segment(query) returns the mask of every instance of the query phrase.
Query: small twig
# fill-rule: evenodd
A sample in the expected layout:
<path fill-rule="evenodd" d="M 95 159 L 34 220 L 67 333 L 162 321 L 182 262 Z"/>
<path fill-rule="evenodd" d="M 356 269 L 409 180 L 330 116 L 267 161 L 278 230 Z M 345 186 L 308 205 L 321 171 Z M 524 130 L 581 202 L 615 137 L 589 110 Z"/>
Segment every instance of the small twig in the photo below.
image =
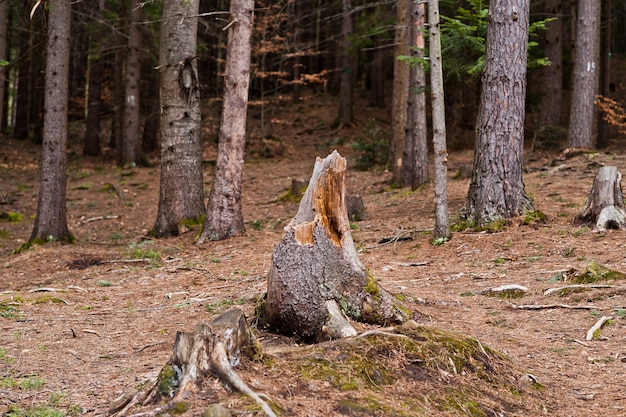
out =
<path fill-rule="evenodd" d="M 583 341 L 577 339 L 573 339 L 572 341 L 586 347 L 590 347 L 591 346 L 587 343 Z"/>
<path fill-rule="evenodd" d="M 430 264 L 430 262 L 428 261 L 425 261 L 421 262 L 408 262 L 410 263 L 404 262 L 391 262 L 391 263 L 395 264 L 399 266 L 406 267 L 410 267 L 425 266 Z"/>
<path fill-rule="evenodd" d="M 574 284 L 565 286 L 546 289 L 543 294 L 548 295 L 562 290 L 575 289 L 583 289 L 590 288 L 588 289 L 608 288 L 612 288 L 615 286 L 604 284 Z"/>
<path fill-rule="evenodd" d="M 521 310 L 531 310 L 552 309 L 556 308 L 573 309 L 585 309 L 590 310 L 597 309 L 597 307 L 593 305 L 575 305 L 557 304 L 535 305 L 517 305 L 510 303 L 511 308 Z"/>
<path fill-rule="evenodd" d="M 100 333 L 94 330 L 88 329 L 82 329 L 82 332 L 91 334 L 95 334 L 99 336 L 101 336 Z"/>
<path fill-rule="evenodd" d="M 29 293 L 40 292 L 58 292 L 62 290 L 50 287 L 42 287 L 40 288 L 35 288 L 28 291 Z"/>
<path fill-rule="evenodd" d="M 393 333 L 388 332 L 374 329 L 375 330 L 370 330 L 355 336 L 355 338 L 368 337 L 366 336 L 375 335 L 393 337 L 397 337 L 406 339 L 410 339 L 411 338 L 403 334 Z"/>
<path fill-rule="evenodd" d="M 596 331 L 598 331 L 609 321 L 613 319 L 613 317 L 611 316 L 603 316 L 587 331 L 586 336 L 586 340 L 589 341 L 593 340 L 595 335 Z"/>
<path fill-rule="evenodd" d="M 120 259 L 104 261 L 107 263 L 128 263 L 147 262 L 151 262 L 155 260 L 152 258 L 141 258 L 139 259 Z"/>

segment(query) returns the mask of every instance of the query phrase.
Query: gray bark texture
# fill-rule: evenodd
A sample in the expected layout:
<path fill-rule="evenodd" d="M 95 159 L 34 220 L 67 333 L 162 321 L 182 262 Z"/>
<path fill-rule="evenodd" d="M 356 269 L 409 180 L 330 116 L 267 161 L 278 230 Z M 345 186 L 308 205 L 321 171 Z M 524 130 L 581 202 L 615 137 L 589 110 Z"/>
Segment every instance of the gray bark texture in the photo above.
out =
<path fill-rule="evenodd" d="M 307 190 L 301 201 L 298 213 L 286 228 L 284 237 L 274 250 L 268 281 L 267 298 L 262 316 L 272 327 L 285 334 L 294 335 L 306 341 L 318 341 L 355 334 L 356 333 L 343 314 L 355 319 L 373 323 L 403 322 L 411 313 L 400 302 L 376 283 L 358 257 L 351 235 L 345 200 L 345 184 L 346 160 L 335 151 L 324 159 L 318 158 Z"/>
<path fill-rule="evenodd" d="M 577 13 L 575 51 L 573 86 L 571 101 L 568 135 L 568 147 L 577 148 L 594 148 L 594 141 L 595 108 L 594 103 L 597 86 L 599 68 L 598 57 L 599 50 L 600 18 L 601 0 L 579 0 Z"/>
<path fill-rule="evenodd" d="M 200 140 L 201 129 L 200 96 L 196 57 L 198 0 L 182 2 L 178 0 L 165 0 L 163 4 L 163 22 L 161 26 L 159 62 L 160 74 L 160 95 L 161 111 L 159 120 L 161 143 L 160 193 L 157 218 L 152 232 L 158 237 L 173 236 L 183 232 L 183 220 L 198 220 L 205 213 L 203 184 L 202 155 Z"/>
<path fill-rule="evenodd" d="M 490 3 L 488 20 L 484 72 L 482 78 L 482 91 L 476 130 L 476 144 L 472 178 L 469 189 L 464 215 L 468 220 L 481 224 L 516 216 L 527 210 L 533 210 L 532 202 L 525 192 L 522 178 L 524 133 L 529 5 L 528 0 L 495 0 Z"/>
<path fill-rule="evenodd" d="M 66 207 L 67 133 L 68 83 L 69 73 L 71 9 L 70 1 L 62 0 L 51 0 L 49 6 L 48 29 L 48 39 L 46 59 L 44 111 L 44 124 L 41 169 L 41 183 L 38 200 L 36 217 L 33 230 L 29 242 L 58 240 L 65 241 L 74 241 L 67 226 Z"/>
<path fill-rule="evenodd" d="M 241 194 L 245 142 L 246 138 L 246 123 L 250 74 L 251 39 L 254 8 L 254 0 L 232 0 L 230 8 L 231 25 L 229 29 L 225 74 L 224 101 L 219 137 L 218 154 L 214 179 L 210 194 L 202 233 L 198 243 L 208 240 L 221 240 L 243 234 L 245 230 L 242 211 Z"/>
<path fill-rule="evenodd" d="M 118 164 L 122 166 L 128 164 L 134 164 L 138 162 L 140 145 L 139 140 L 139 122 L 140 108 L 139 104 L 140 94 L 140 89 L 141 67 L 139 59 L 141 44 L 141 35 L 139 24 L 141 13 L 141 7 L 139 7 L 139 0 L 131 0 L 130 5 L 130 22 L 129 22 L 127 51 L 124 82 L 125 90 L 125 99 L 123 116 L 122 137 L 122 143 L 118 150 Z"/>
<path fill-rule="evenodd" d="M 615 166 L 604 166 L 599 169 L 595 179 L 584 209 L 576 217 L 575 222 L 594 226 L 597 231 L 603 231 L 607 229 L 626 229 L 626 209 L 621 187 L 621 182 L 622 176 Z"/>
<path fill-rule="evenodd" d="M 406 125 L 400 176 L 400 186 L 415 189 L 428 181 L 428 141 L 426 115 L 426 78 L 424 68 L 420 63 L 410 68 Z M 423 58 L 425 45 L 424 28 L 426 7 L 425 3 L 412 0 L 409 2 L 410 12 L 410 38 L 413 45 L 417 48 L 410 51 L 411 56 L 415 58 Z"/>
<path fill-rule="evenodd" d="M 407 117 L 407 106 L 409 95 L 409 85 L 410 69 L 407 62 L 397 58 L 400 56 L 410 56 L 409 41 L 411 31 L 409 27 L 409 20 L 410 0 L 399 0 L 396 5 L 396 20 L 393 62 L 392 119 L 392 136 L 390 145 L 388 161 L 392 171 L 392 184 L 401 185 L 401 180 L 403 160 L 403 154 L 406 131 Z"/>
<path fill-rule="evenodd" d="M 442 56 L 441 49 L 441 32 L 438 0 L 429 0 L 428 11 L 430 52 L 431 78 L 431 88 L 433 135 L 434 157 L 435 191 L 435 225 L 433 233 L 433 239 L 448 239 L 450 235 L 447 184 L 447 147 L 445 115 L 445 109 Z"/>

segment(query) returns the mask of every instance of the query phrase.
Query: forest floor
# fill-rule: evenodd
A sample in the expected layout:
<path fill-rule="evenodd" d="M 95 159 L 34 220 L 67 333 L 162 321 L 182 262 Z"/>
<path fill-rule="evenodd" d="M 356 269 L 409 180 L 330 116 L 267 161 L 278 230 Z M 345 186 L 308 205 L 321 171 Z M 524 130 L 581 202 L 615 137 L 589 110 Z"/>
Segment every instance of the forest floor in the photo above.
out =
<path fill-rule="evenodd" d="M 596 232 L 572 222 L 583 207 L 599 166 L 611 164 L 626 170 L 626 155 L 619 152 L 587 153 L 566 157 L 559 153 L 526 155 L 525 185 L 537 208 L 547 215 L 546 222 L 525 224 L 521 217 L 497 232 L 457 232 L 445 245 L 431 245 L 434 211 L 433 184 L 416 191 L 389 188 L 390 173 L 374 165 L 367 170 L 354 169 L 358 153 L 350 143 L 372 137 L 369 108 L 358 113 L 356 127 L 332 130 L 332 99 L 322 96 L 306 104 L 287 104 L 276 111 L 273 136 L 281 140 L 258 140 L 258 118 L 251 118 L 249 156 L 246 161 L 243 186 L 243 208 L 248 232 L 242 237 L 195 246 L 196 229 L 172 239 L 154 240 L 147 235 L 157 215 L 159 166 L 118 169 L 110 159 L 81 160 L 79 143 L 71 142 L 68 182 L 68 224 L 78 241 L 74 244 L 49 243 L 18 254 L 10 254 L 29 239 L 38 195 L 40 149 L 33 145 L 2 138 L 0 151 L 0 413 L 20 414 L 39 406 L 70 414 L 105 415 L 116 398 L 154 380 L 172 352 L 175 335 L 232 307 L 239 307 L 252 319 L 256 301 L 263 295 L 273 248 L 299 204 L 281 198 L 290 188 L 292 179 L 308 179 L 317 155 L 323 157 L 335 148 L 348 159 L 347 192 L 363 196 L 368 219 L 354 223 L 352 234 L 361 259 L 385 289 L 410 297 L 423 325 L 460 337 L 469 336 L 495 360 L 492 378 L 477 378 L 473 366 L 439 364 L 435 372 L 420 371 L 401 356 L 402 377 L 391 380 L 355 376 L 352 386 L 336 382 L 345 375 L 308 374 L 289 365 L 297 357 L 323 360 L 330 364 L 345 363 L 329 343 L 324 353 L 259 328 L 259 334 L 266 355 L 264 360 L 244 362 L 238 371 L 254 390 L 268 395 L 287 416 L 404 416 L 451 415 L 554 416 L 626 415 L 626 394 L 623 388 L 626 363 L 626 283 L 616 280 L 601 282 L 608 287 L 543 295 L 546 289 L 570 284 L 567 280 L 596 262 L 612 270 L 626 272 L 625 231 Z M 449 202 L 453 220 L 462 207 L 468 189 L 473 153 L 460 150 L 449 155 Z M 252 415 L 250 401 L 207 383 L 207 391 L 199 394 L 203 403 L 220 402 L 236 415 Z M 506 284 L 519 284 L 529 289 L 522 298 L 509 299 L 489 296 L 483 291 Z M 614 318 L 593 341 L 585 340 L 586 331 L 603 315 Z M 205 138 L 215 136 L 216 118 L 206 118 Z M 400 348 L 371 353 L 362 351 L 390 361 Z M 205 160 L 215 160 L 216 144 L 207 140 Z M 210 187 L 213 167 L 207 163 L 205 178 L 207 192 Z M 514 308 L 521 305 L 551 305 L 555 307 L 530 310 Z M 199 415 L 198 402 L 185 413 Z M 347 367 L 334 369 L 344 374 L 352 372 Z M 372 327 L 356 324 L 361 332 Z"/>

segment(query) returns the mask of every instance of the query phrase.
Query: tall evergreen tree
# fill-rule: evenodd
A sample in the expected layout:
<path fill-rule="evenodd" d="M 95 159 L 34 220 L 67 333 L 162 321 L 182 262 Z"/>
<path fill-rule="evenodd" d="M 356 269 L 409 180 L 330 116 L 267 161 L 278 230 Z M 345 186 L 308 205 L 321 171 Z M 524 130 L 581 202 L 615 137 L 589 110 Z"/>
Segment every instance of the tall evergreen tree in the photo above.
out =
<path fill-rule="evenodd" d="M 200 142 L 200 91 L 196 63 L 197 19 L 199 7 L 199 0 L 164 0 L 163 5 L 160 51 L 159 55 L 161 108 L 160 119 L 161 145 L 161 172 L 159 204 L 157 218 L 152 232 L 158 237 L 179 235 L 182 220 L 199 220 L 205 211 L 204 202 L 202 161 L 202 152 Z"/>
<path fill-rule="evenodd" d="M 250 76 L 250 66 L 252 25 L 254 9 L 254 0 L 231 0 L 230 11 L 230 18 L 225 75 L 225 86 L 222 118 L 220 126 L 218 154 L 213 184 L 210 192 L 205 221 L 199 243 L 208 240 L 220 240 L 245 233 L 241 199 L 241 193 L 246 133 L 246 125 Z"/>
<path fill-rule="evenodd" d="M 594 104 L 599 70 L 598 58 L 601 0 L 579 0 L 578 4 L 576 24 L 575 51 L 576 51 L 573 72 L 573 87 L 571 102 L 568 135 L 568 147 L 594 148 L 594 134 L 595 108 Z"/>
<path fill-rule="evenodd" d="M 490 4 L 487 31 L 485 58 L 479 114 L 476 127 L 476 140 L 473 172 L 464 215 L 472 221 L 481 224 L 500 219 L 513 217 L 533 208 L 531 201 L 525 192 L 522 177 L 525 107 L 528 33 L 529 21 L 529 2 L 525 0 L 492 0 Z"/>
<path fill-rule="evenodd" d="M 33 230 L 28 244 L 50 241 L 74 241 L 67 225 L 66 210 L 67 130 L 68 86 L 70 45 L 71 3 L 66 0 L 50 0 L 48 23 L 48 38 L 46 60 L 43 142 L 41 169 L 41 180 L 36 217 Z"/>

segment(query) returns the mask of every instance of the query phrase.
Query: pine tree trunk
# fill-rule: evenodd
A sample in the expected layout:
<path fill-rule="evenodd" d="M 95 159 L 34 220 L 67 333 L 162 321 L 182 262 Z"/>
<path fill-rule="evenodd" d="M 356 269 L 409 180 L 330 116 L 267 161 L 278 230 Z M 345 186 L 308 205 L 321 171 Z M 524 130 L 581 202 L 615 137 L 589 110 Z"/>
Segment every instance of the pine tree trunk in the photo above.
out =
<path fill-rule="evenodd" d="M 599 80 L 599 94 L 606 97 L 610 96 L 611 74 L 611 52 L 612 48 L 611 44 L 612 38 L 611 33 L 613 28 L 611 14 L 612 3 L 611 0 L 602 0 L 601 13 L 601 31 L 600 38 L 601 40 L 599 65 L 600 63 Z M 602 117 L 603 115 L 596 111 L 597 115 L 598 137 L 596 147 L 600 149 L 609 146 L 609 135 L 610 131 L 608 122 Z"/>
<path fill-rule="evenodd" d="M 443 72 L 441 46 L 441 32 L 438 0 L 429 0 L 428 9 L 430 55 L 431 94 L 432 106 L 434 160 L 435 188 L 435 226 L 433 234 L 433 239 L 449 239 L 450 233 L 448 206 L 447 179 L 447 161 L 448 157 L 446 139 L 445 104 L 443 81 Z"/>
<path fill-rule="evenodd" d="M 482 79 L 482 91 L 476 130 L 477 136 L 473 172 L 464 215 L 472 221 L 481 224 L 519 215 L 525 210 L 532 210 L 532 204 L 525 192 L 522 177 L 524 134 L 528 29 L 529 19 L 529 5 L 527 0 L 496 0 L 491 2 L 488 20 L 484 71 Z"/>
<path fill-rule="evenodd" d="M 420 64 L 410 67 L 410 79 L 407 109 L 407 122 L 401 169 L 400 186 L 415 189 L 428 181 L 428 154 L 426 112 L 426 99 L 425 95 L 426 79 L 423 66 Z M 409 6 L 411 10 L 410 29 L 410 37 L 415 47 L 410 52 L 412 57 L 423 59 L 425 42 L 423 32 L 425 20 L 425 3 L 409 1 Z"/>
<path fill-rule="evenodd" d="M 274 250 L 268 281 L 267 299 L 261 311 L 262 319 L 279 331 L 290 335 L 294 334 L 306 341 L 318 341 L 355 335 L 355 331 L 345 316 L 358 320 L 381 324 L 402 321 L 409 318 L 409 310 L 402 307 L 400 302 L 379 286 L 360 260 L 354 247 L 346 208 L 345 189 L 346 160 L 335 151 L 324 159 L 318 158 L 306 192 L 301 201 L 298 213 L 286 228 L 284 237 Z"/>
<path fill-rule="evenodd" d="M 354 68 L 352 52 L 350 49 L 352 44 L 351 37 L 353 33 L 353 20 L 351 0 L 342 0 L 342 22 L 341 45 L 341 69 L 340 86 L 339 109 L 338 120 L 340 125 L 350 125 L 353 121 L 353 76 Z"/>
<path fill-rule="evenodd" d="M 0 60 L 8 61 L 7 52 L 8 16 L 8 6 L 6 1 L 0 2 Z M 5 88 L 8 72 L 6 66 L 0 66 L 0 132 L 5 131 L 7 118 L 5 112 Z"/>
<path fill-rule="evenodd" d="M 103 63 L 100 59 L 94 58 L 89 59 L 89 79 L 88 104 L 88 110 L 86 124 L 86 128 L 83 152 L 84 156 L 97 156 L 101 155 L 100 140 L 100 117 L 101 87 L 102 69 Z"/>
<path fill-rule="evenodd" d="M 551 65 L 541 68 L 543 74 L 541 92 L 542 92 L 539 115 L 540 117 L 540 123 L 542 127 L 555 127 L 561 125 L 562 78 L 563 76 L 562 53 L 562 0 L 546 0 L 545 7 L 545 18 L 552 18 L 556 19 L 546 24 L 545 39 L 543 46 L 545 56 L 550 60 Z"/>
<path fill-rule="evenodd" d="M 594 148 L 595 107 L 594 103 L 597 86 L 599 66 L 598 60 L 600 6 L 601 0 L 579 0 L 576 24 L 576 53 L 573 70 L 574 76 L 568 135 L 568 146 L 575 148 Z"/>
<path fill-rule="evenodd" d="M 196 65 L 197 19 L 199 4 L 198 0 L 183 2 L 176 0 L 165 0 L 163 4 L 163 22 L 161 26 L 159 62 L 160 74 L 161 107 L 160 118 L 161 146 L 161 170 L 159 203 L 157 217 L 153 232 L 157 237 L 174 236 L 180 234 L 183 220 L 199 220 L 204 213 L 203 173 L 202 168 L 202 152 L 200 142 L 200 124 L 201 120 L 200 107 L 200 90 Z"/>
<path fill-rule="evenodd" d="M 400 56 L 407 56 L 410 54 L 409 47 L 409 38 L 410 32 L 408 23 L 409 9 L 409 0 L 399 0 L 396 5 L 395 49 L 394 47 L 393 68 L 394 68 L 393 81 L 392 104 L 392 136 L 390 145 L 388 161 L 392 171 L 392 183 L 399 186 L 401 182 L 402 159 L 405 137 L 405 132 L 407 120 L 407 106 L 409 91 L 409 82 L 410 70 L 406 61 L 402 61 L 397 58 Z"/>
<path fill-rule="evenodd" d="M 72 241 L 73 238 L 68 229 L 66 215 L 67 127 L 68 90 L 70 43 L 71 5 L 65 0 L 50 0 L 48 21 L 49 27 L 47 50 L 46 67 L 44 131 L 41 170 L 41 182 L 34 228 L 28 243 L 41 243 L 54 240 L 67 241 Z"/>
<path fill-rule="evenodd" d="M 130 5 L 130 19 L 128 33 L 128 46 L 126 59 L 124 83 L 125 94 L 122 135 L 122 146 L 118 148 L 118 164 L 122 166 L 128 164 L 136 164 L 139 159 L 139 114 L 140 84 L 141 68 L 139 60 L 141 44 L 141 33 L 139 27 L 139 22 L 141 14 L 141 7 L 139 7 L 139 0 L 131 0 Z"/>
<path fill-rule="evenodd" d="M 216 169 L 207 207 L 207 211 L 202 233 L 198 243 L 208 240 L 220 240 L 245 233 L 242 209 L 241 192 L 246 134 L 246 125 L 250 71 L 251 42 L 254 0 L 232 0 L 230 11 L 232 24 L 229 29 L 223 110 L 220 128 L 218 152 Z"/>
<path fill-rule="evenodd" d="M 23 140 L 28 139 L 30 132 L 30 110 L 33 87 L 33 77 L 31 71 L 31 62 L 33 54 L 32 42 L 32 23 L 29 16 L 33 3 L 29 0 L 25 0 L 19 14 L 19 22 L 23 30 L 19 33 L 20 37 L 19 44 L 19 55 L 21 58 L 17 64 L 18 66 L 17 96 L 15 100 L 15 121 L 13 135 L 16 139 Z"/>

